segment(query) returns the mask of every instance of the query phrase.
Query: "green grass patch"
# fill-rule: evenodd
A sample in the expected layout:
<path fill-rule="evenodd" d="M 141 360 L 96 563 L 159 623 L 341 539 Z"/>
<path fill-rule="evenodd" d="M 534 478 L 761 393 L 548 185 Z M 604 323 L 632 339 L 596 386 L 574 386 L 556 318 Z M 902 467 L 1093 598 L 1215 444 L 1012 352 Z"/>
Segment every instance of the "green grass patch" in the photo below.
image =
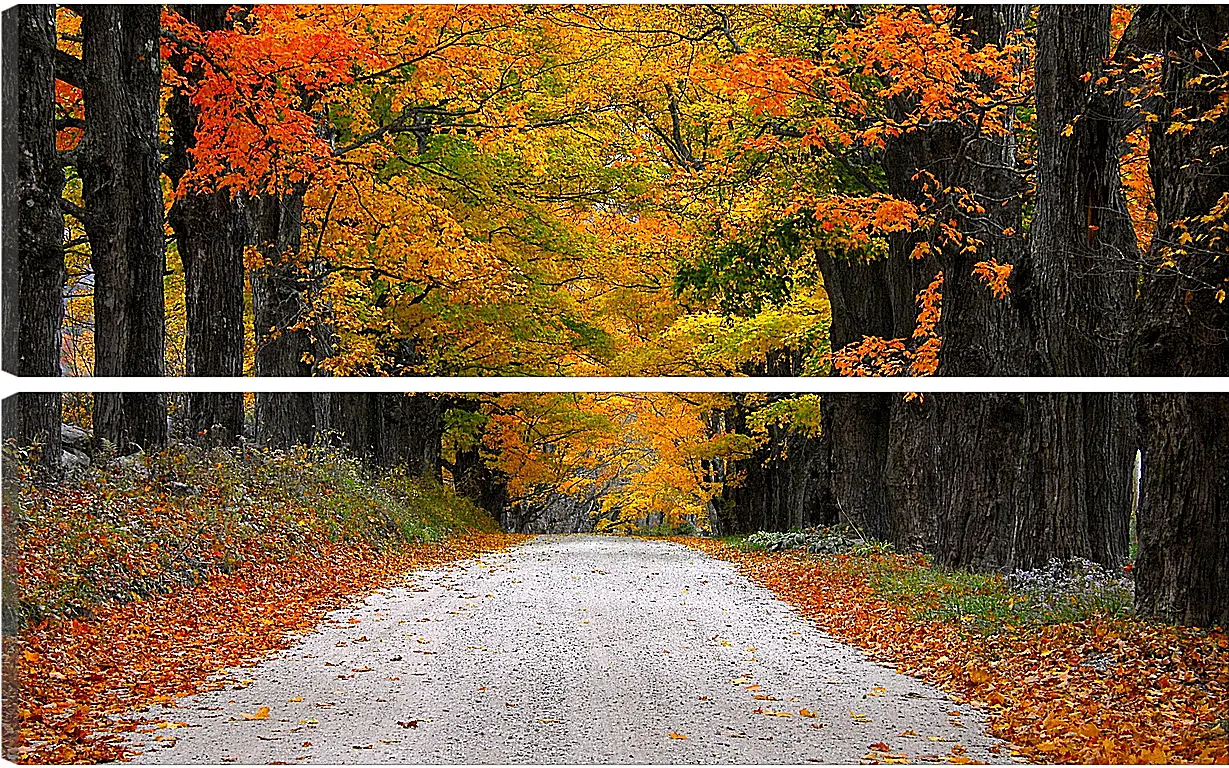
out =
<path fill-rule="evenodd" d="M 978 573 L 886 558 L 877 558 L 865 562 L 865 576 L 875 594 L 895 603 L 913 607 L 919 617 L 963 624 L 977 630 L 992 632 L 1007 628 L 1083 621 L 1096 617 L 1118 617 L 1131 615 L 1132 595 L 1125 582 L 1105 577 L 1103 573 L 1077 578 L 1066 578 L 1054 575 L 1070 567 L 1053 563 L 1049 568 L 1009 575 Z"/>
<path fill-rule="evenodd" d="M 792 551 L 823 560 L 831 567 L 843 569 L 870 587 L 875 596 L 908 608 L 919 618 L 950 622 L 981 631 L 994 632 L 1010 626 L 1019 627 L 1082 621 L 1095 617 L 1125 617 L 1132 613 L 1133 593 L 1129 577 L 1083 560 L 1053 561 L 1043 568 L 1010 574 L 984 573 L 935 566 L 929 557 L 918 555 L 896 555 L 889 544 L 855 538 L 843 528 L 781 532 L 759 532 L 746 536 L 727 537 L 722 540 L 740 551 L 784 552 Z"/>

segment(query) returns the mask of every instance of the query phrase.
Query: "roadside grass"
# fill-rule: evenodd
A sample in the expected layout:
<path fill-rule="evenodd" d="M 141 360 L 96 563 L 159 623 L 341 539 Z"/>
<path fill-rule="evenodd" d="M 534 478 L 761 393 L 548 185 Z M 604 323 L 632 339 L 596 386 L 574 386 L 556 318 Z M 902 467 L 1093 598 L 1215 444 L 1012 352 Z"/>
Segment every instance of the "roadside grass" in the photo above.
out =
<path fill-rule="evenodd" d="M 724 537 L 718 540 L 742 552 L 798 550 L 802 548 L 816 558 L 831 557 L 843 568 L 869 586 L 874 595 L 897 605 L 908 607 L 920 619 L 947 621 L 982 632 L 996 632 L 1008 628 L 1131 616 L 1133 612 L 1131 589 L 1127 580 L 1085 561 L 1069 563 L 1052 562 L 1047 568 L 1007 575 L 979 573 L 936 566 L 928 556 L 894 554 L 891 544 L 851 538 L 843 531 L 830 529 L 810 536 L 810 550 L 800 532 L 767 533 Z M 776 547 L 778 542 L 794 546 Z"/>
<path fill-rule="evenodd" d="M 870 657 L 894 664 L 898 671 L 933 682 L 959 702 L 967 702 L 988 712 L 991 732 L 1013 745 L 1010 758 L 1050 763 L 1229 763 L 1229 721 L 1223 711 L 1229 696 L 1229 637 L 1223 628 L 1207 630 L 1154 623 L 1132 616 L 1126 578 L 1083 562 L 1057 563 L 1027 573 L 979 574 L 934 567 L 926 557 L 881 552 L 813 554 L 799 548 L 773 552 L 741 537 L 723 540 L 679 538 L 675 541 L 735 563 L 744 574 L 774 591 L 837 638 L 861 647 Z M 956 754 L 948 762 L 968 761 Z"/>
<path fill-rule="evenodd" d="M 664 522 L 657 525 L 639 527 L 631 531 L 631 535 L 649 538 L 667 538 L 679 536 L 692 536 L 697 534 L 698 530 L 693 523 L 685 522 L 674 524 Z"/>
<path fill-rule="evenodd" d="M 286 647 L 297 633 L 312 631 L 329 610 L 399 582 L 416 569 L 435 567 L 515 545 L 529 537 L 501 533 L 489 515 L 435 482 L 394 472 L 377 476 L 350 458 L 318 448 L 278 452 L 177 446 L 156 455 L 104 460 L 55 487 L 35 486 L 21 454 L 6 455 L 4 495 L 4 756 L 21 763 L 108 763 L 131 755 L 120 734 L 148 724 L 130 713 L 157 704 L 173 706 L 175 698 L 224 686 L 237 668 L 254 663 L 272 650 Z"/>
<path fill-rule="evenodd" d="M 156 454 L 120 458 L 108 457 L 56 487 L 36 486 L 20 453 L 6 453 L 4 492 L 4 535 L 8 542 L 6 562 L 13 570 L 5 580 L 4 621 L 6 631 L 42 619 L 81 616 L 100 604 L 135 599 L 197 584 L 211 574 L 233 572 L 248 563 L 291 556 L 320 554 L 325 544 L 339 543 L 384 551 L 401 544 L 433 542 L 456 533 L 494 533 L 498 525 L 485 513 L 439 484 L 398 471 L 378 476 L 366 471 L 357 460 L 324 449 L 302 448 L 280 452 L 178 445 Z"/>

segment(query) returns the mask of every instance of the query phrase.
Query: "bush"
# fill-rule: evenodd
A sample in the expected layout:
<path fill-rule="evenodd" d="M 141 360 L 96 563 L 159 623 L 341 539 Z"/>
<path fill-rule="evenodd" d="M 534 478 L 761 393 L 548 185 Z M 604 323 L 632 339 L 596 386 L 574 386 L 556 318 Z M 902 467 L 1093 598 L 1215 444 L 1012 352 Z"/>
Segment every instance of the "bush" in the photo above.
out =
<path fill-rule="evenodd" d="M 845 554 L 862 555 L 890 553 L 895 550 L 890 543 L 864 540 L 852 527 L 842 525 L 781 532 L 770 532 L 760 531 L 747 536 L 743 541 L 744 549 L 777 552 L 796 549 L 803 549 L 812 554 Z"/>
<path fill-rule="evenodd" d="M 634 535 L 640 536 L 653 537 L 694 536 L 698 534 L 699 530 L 695 524 L 689 521 L 685 521 L 675 524 L 664 522 L 654 526 L 636 528 Z"/>

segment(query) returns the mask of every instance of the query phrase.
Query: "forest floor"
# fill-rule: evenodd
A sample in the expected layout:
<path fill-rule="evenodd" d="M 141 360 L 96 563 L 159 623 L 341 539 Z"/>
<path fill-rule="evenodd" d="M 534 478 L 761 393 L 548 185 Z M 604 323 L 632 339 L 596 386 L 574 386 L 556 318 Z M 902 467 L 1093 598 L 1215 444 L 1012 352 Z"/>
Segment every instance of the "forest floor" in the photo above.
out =
<path fill-rule="evenodd" d="M 154 722 L 129 736 L 138 763 L 288 763 L 756 763 L 953 761 L 1011 762 L 1010 748 L 985 734 L 983 717 L 924 683 L 864 658 L 858 650 L 834 641 L 727 563 L 671 543 L 598 536 L 542 536 L 512 549 L 416 574 L 351 606 L 334 611 L 317 630 L 251 668 L 231 670 L 225 687 L 143 713 Z"/>
<path fill-rule="evenodd" d="M 1036 762 L 1079 763 L 1229 763 L 1228 718 L 1224 703 L 1229 700 L 1229 636 L 1222 630 L 1205 631 L 1146 622 L 1127 615 L 1093 611 L 1066 617 L 1038 609 L 1003 587 L 1003 579 L 934 568 L 919 557 L 887 553 L 819 555 L 796 551 L 773 553 L 750 549 L 742 542 L 685 537 L 675 541 L 735 564 L 739 572 L 794 606 L 834 638 L 857 645 L 871 657 L 894 665 L 895 669 L 936 685 L 962 704 L 988 713 L 990 733 L 1011 743 L 1019 753 Z"/>

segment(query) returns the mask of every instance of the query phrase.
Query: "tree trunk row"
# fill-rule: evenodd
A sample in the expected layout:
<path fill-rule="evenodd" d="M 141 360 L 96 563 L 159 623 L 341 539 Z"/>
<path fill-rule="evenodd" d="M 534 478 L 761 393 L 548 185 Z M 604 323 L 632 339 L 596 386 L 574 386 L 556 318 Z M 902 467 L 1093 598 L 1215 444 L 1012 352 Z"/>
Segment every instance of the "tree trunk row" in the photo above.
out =
<path fill-rule="evenodd" d="M 1166 118 L 1153 125 L 1150 148 L 1159 227 L 1143 271 L 1120 183 L 1118 156 L 1128 123 L 1119 94 L 1104 94 L 1095 83 L 1111 54 L 1108 6 L 1045 6 L 1037 21 L 1035 206 L 1026 241 L 1004 233 L 1025 231 L 1019 192 L 1024 186 L 1011 136 L 974 135 L 947 124 L 924 128 L 890 142 L 883 160 L 891 192 L 916 203 L 943 204 L 920 191 L 915 173 L 923 168 L 936 176 L 939 188 L 972 191 L 987 213 L 974 220 L 951 210 L 963 229 L 984 242 L 972 258 L 957 247 L 940 246 L 922 263 L 908 261 L 915 239 L 896 235 L 884 264 L 863 264 L 821 256 L 820 263 L 832 309 L 832 349 L 872 336 L 910 336 L 916 311 L 908 299 L 936 272 L 943 271 L 940 375 L 1228 375 L 1229 371 L 1229 306 L 1209 299 L 1218 286 L 1229 286 L 1229 261 L 1206 249 L 1179 247 L 1195 218 L 1211 210 L 1226 187 L 1229 134 L 1222 121 L 1197 121 L 1194 130 L 1169 131 Z M 824 397 L 824 434 L 830 445 L 831 492 L 841 515 L 867 533 L 908 550 L 929 552 L 946 565 L 987 569 L 1034 567 L 1050 557 L 1079 556 L 1117 567 L 1127 554 L 1135 450 L 1143 451 L 1144 486 L 1139 510 L 1139 603 L 1143 613 L 1201 623 L 1229 623 L 1229 599 L 1206 585 L 1224 582 L 1226 532 L 1225 430 L 1199 424 L 1201 412 L 1215 425 L 1225 404 L 1183 395 L 1128 396 L 1107 394 L 968 395 L 936 393 L 917 399 L 850 393 Z M 1200 44 L 1229 34 L 1229 14 L 1222 6 L 1141 9 L 1124 45 L 1165 52 L 1158 116 L 1200 115 L 1212 108 L 1218 95 L 1191 78 L 1225 72 L 1226 53 Z M 1022 6 L 976 6 L 959 20 L 975 44 L 1003 44 L 1024 23 Z M 974 261 L 991 258 L 1015 265 L 1009 298 L 996 300 L 971 272 Z"/>

